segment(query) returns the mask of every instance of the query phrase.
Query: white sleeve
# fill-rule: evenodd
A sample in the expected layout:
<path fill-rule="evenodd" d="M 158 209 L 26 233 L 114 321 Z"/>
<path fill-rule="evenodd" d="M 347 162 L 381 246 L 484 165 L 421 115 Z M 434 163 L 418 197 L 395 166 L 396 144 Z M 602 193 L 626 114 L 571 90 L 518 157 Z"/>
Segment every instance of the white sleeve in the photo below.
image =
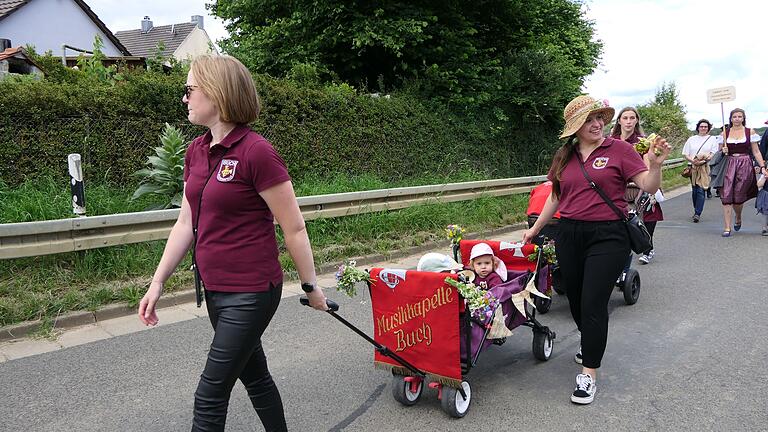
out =
<path fill-rule="evenodd" d="M 706 148 L 702 150 L 707 150 L 711 153 L 715 153 L 719 150 L 719 146 L 717 138 L 713 136 L 709 141 L 707 144 Z"/>
<path fill-rule="evenodd" d="M 682 150 L 682 154 L 685 155 L 692 157 L 695 156 L 689 154 L 691 151 L 691 143 L 694 138 L 693 136 L 687 139 Z"/>

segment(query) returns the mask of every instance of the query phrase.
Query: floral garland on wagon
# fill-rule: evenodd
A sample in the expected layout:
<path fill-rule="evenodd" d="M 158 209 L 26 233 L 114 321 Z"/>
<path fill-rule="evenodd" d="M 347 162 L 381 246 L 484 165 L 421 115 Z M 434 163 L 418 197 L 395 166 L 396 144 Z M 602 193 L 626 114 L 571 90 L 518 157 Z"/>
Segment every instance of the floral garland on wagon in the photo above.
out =
<path fill-rule="evenodd" d="M 361 282 L 369 283 L 373 281 L 367 271 L 360 269 L 356 267 L 356 261 L 351 260 L 339 266 L 338 270 L 335 275 L 337 282 L 336 289 L 350 297 L 354 297 L 357 293 L 357 285 Z"/>

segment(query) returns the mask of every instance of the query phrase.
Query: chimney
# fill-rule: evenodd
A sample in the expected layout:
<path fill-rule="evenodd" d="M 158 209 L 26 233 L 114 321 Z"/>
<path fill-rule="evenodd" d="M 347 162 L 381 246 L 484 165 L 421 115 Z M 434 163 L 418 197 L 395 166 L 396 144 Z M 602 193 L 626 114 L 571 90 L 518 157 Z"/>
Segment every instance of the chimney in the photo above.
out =
<path fill-rule="evenodd" d="M 148 33 L 153 27 L 153 23 L 150 19 L 149 16 L 145 16 L 141 22 L 141 32 L 144 33 Z"/>
<path fill-rule="evenodd" d="M 0 38 L 0 52 L 1 52 L 8 48 L 12 48 L 12 44 L 10 39 Z"/>
<path fill-rule="evenodd" d="M 204 25 L 203 16 L 199 15 L 192 15 L 191 18 L 191 22 L 196 24 L 198 28 L 203 29 L 204 29 Z"/>

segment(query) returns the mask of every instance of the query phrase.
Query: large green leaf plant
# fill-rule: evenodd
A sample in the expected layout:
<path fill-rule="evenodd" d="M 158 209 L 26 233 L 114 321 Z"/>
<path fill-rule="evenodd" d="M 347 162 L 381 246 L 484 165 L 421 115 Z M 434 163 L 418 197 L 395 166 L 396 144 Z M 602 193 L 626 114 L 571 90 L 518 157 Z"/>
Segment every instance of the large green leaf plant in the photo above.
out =
<path fill-rule="evenodd" d="M 167 209 L 181 206 L 183 190 L 183 177 L 184 157 L 187 145 L 185 138 L 179 129 L 166 123 L 160 138 L 162 145 L 154 148 L 155 155 L 148 156 L 146 167 L 135 172 L 134 176 L 141 178 L 140 184 L 131 199 L 135 200 L 145 195 L 150 194 L 154 195 L 160 203 L 150 206 L 147 210 Z"/>

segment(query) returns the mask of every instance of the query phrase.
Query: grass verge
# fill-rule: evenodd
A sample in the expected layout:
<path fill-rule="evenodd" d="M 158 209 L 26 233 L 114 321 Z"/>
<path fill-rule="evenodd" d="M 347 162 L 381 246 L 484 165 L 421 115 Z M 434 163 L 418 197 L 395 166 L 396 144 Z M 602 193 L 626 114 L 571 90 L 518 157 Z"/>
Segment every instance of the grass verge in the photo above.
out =
<path fill-rule="evenodd" d="M 95 310 L 104 305 L 116 302 L 126 302 L 133 307 L 137 305 L 150 280 L 164 247 L 164 242 L 160 241 L 77 252 L 0 261 L 0 327 L 24 321 L 40 319 L 50 323 L 57 315 L 76 310 Z M 389 212 L 373 213 L 337 218 L 308 221 L 307 226 L 317 265 L 340 263 L 348 258 L 376 253 L 392 254 L 403 248 L 421 245 L 445 238 L 444 227 L 449 224 L 459 224 L 471 232 L 506 226 L 525 220 L 527 193 L 504 197 L 484 197 L 476 200 L 443 204 L 435 203 Z M 368 176 L 355 179 L 343 179 L 332 185 L 317 184 L 313 187 L 297 188 L 304 194 L 311 194 L 393 187 Z M 166 293 L 191 288 L 193 279 L 188 256 L 168 282 Z M 685 184 L 688 180 L 678 176 L 681 168 L 664 171 L 664 185 L 667 190 Z M 288 279 L 295 276 L 294 266 L 287 254 L 282 250 L 280 260 Z"/>

